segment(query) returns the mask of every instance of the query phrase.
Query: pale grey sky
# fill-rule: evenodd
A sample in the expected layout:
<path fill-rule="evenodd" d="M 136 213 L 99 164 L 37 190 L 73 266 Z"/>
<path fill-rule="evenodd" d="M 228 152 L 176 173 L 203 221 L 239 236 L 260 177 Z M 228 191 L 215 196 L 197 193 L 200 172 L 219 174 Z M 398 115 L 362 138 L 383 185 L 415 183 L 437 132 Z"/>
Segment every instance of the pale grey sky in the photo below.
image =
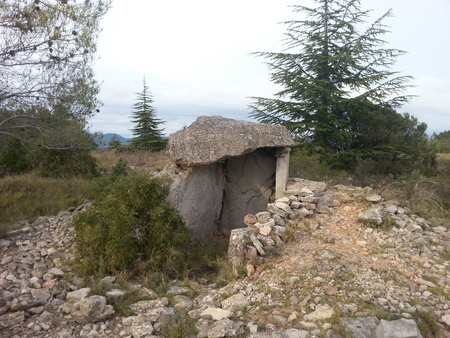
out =
<path fill-rule="evenodd" d="M 269 97 L 278 90 L 269 80 L 269 73 L 262 59 L 248 54 L 259 51 L 279 52 L 283 50 L 282 41 L 286 27 L 279 23 L 296 17 L 288 6 L 296 4 L 311 5 L 311 0 L 230 0 L 226 1 L 202 0 L 113 0 L 113 7 L 103 20 L 103 31 L 100 37 L 98 53 L 100 57 L 95 66 L 96 78 L 102 82 L 100 97 L 104 104 L 100 112 L 90 120 L 91 130 L 106 133 L 116 133 L 130 138 L 133 125 L 130 118 L 136 92 L 142 91 L 142 81 L 145 74 L 149 90 L 153 94 L 158 117 L 166 121 L 163 126 L 167 135 L 191 123 L 200 115 L 219 115 L 230 118 L 250 120 L 248 106 L 251 102 L 250 96 Z M 361 0 L 362 9 L 373 9 L 373 20 L 392 8 L 394 16 L 384 21 L 393 31 L 383 37 L 394 48 L 405 50 L 408 54 L 400 57 L 393 69 L 404 75 L 410 75 L 415 78 L 410 84 L 417 86 L 408 92 L 418 96 L 398 111 L 409 113 L 428 125 L 428 133 L 450 130 L 450 68 L 448 64 L 450 48 L 450 0 Z"/>

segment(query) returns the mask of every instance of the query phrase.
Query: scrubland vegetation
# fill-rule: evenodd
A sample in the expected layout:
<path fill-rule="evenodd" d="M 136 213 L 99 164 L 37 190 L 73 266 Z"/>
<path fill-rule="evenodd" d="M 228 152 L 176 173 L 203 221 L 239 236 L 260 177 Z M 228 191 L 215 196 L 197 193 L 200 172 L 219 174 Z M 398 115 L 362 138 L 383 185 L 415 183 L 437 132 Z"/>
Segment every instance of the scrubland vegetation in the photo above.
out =
<path fill-rule="evenodd" d="M 110 7 L 110 0 L 96 0 L 84 5 L 69 5 L 63 1 L 54 6 L 41 6 L 23 1 L 6 2 L 0 19 L 7 42 L 1 43 L 0 69 L 8 77 L 0 91 L 0 234 L 4 236 L 7 229 L 24 220 L 31 222 L 40 216 L 50 215 L 90 200 L 93 206 L 74 218 L 80 259 L 77 268 L 83 275 L 99 275 L 119 272 L 128 275 L 141 274 L 151 268 L 170 277 L 181 278 L 201 274 L 219 275 L 226 245 L 194 243 L 179 216 L 165 200 L 168 190 L 166 181 L 152 178 L 146 173 L 162 171 L 167 159 L 160 151 L 167 142 L 162 137 L 162 120 L 156 117 L 152 98 L 145 81 L 133 107 L 134 138 L 128 147 L 113 139 L 110 149 L 95 149 L 94 138 L 86 129 L 87 121 L 100 107 L 97 97 L 99 86 L 92 69 L 101 20 Z M 395 110 L 412 98 L 405 93 L 410 76 L 400 76 L 389 68 L 404 51 L 384 48 L 381 37 L 389 31 L 382 21 L 387 13 L 365 32 L 359 33 L 356 28 L 366 15 L 357 2 L 324 1 L 323 5 L 311 10 L 313 20 L 291 22 L 288 27 L 289 50 L 282 53 L 256 53 L 267 60 L 272 80 L 283 88 L 274 99 L 254 97 L 251 116 L 261 122 L 285 125 L 298 144 L 291 157 L 291 176 L 338 184 L 373 187 L 386 198 L 398 200 L 423 217 L 448 219 L 450 207 L 450 180 L 449 131 L 428 138 L 425 125 L 412 116 Z M 45 72 L 30 81 L 29 75 L 42 68 Z M 306 9 L 302 6 L 294 7 L 295 14 Z M 47 27 L 59 27 L 54 32 Z"/>
<path fill-rule="evenodd" d="M 79 254 L 86 258 L 81 260 L 78 267 L 85 275 L 104 274 L 121 271 L 128 275 L 138 274 L 152 265 L 171 277 L 193 276 L 201 271 L 207 274 L 217 274 L 225 259 L 226 243 L 215 243 L 209 245 L 190 242 L 188 231 L 175 211 L 165 201 L 168 192 L 167 181 L 151 178 L 148 172 L 159 172 L 168 162 L 164 154 L 145 151 L 128 152 L 109 149 L 99 149 L 92 152 L 99 175 L 84 177 L 69 175 L 62 177 L 44 177 L 37 171 L 5 176 L 0 179 L 0 207 L 3 211 L 0 215 L 1 228 L 4 236 L 7 227 L 19 226 L 17 222 L 26 220 L 31 222 L 40 216 L 51 215 L 89 200 L 93 203 L 93 208 L 75 218 L 75 226 L 79 235 Z M 415 170 L 401 175 L 363 175 L 370 163 L 363 163 L 352 173 L 332 168 L 315 156 L 293 151 L 291 159 L 291 176 L 326 182 L 331 185 L 340 184 L 359 186 L 372 186 L 386 198 L 398 200 L 423 217 L 430 219 L 447 219 L 445 224 L 450 225 L 450 154 L 438 154 L 435 174 L 426 177 Z M 111 254 L 120 252 L 120 256 Z M 108 256 L 108 260 L 100 258 Z M 99 242 L 93 243 L 93 238 Z"/>

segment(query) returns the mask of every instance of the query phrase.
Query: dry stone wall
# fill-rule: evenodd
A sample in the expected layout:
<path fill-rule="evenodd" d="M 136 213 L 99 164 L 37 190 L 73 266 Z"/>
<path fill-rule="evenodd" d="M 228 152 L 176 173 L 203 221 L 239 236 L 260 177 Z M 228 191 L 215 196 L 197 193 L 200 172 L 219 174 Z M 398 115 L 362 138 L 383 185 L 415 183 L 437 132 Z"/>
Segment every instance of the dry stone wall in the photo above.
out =
<path fill-rule="evenodd" d="M 292 179 L 288 184 L 285 192 L 285 196 L 278 199 L 271 203 L 267 203 L 266 210 L 253 214 L 247 214 L 244 218 L 244 222 L 247 227 L 231 230 L 230 241 L 228 255 L 229 261 L 233 264 L 236 275 L 240 267 L 246 267 L 248 274 L 255 270 L 255 265 L 259 265 L 263 263 L 267 252 L 276 247 L 282 246 L 288 234 L 287 230 L 289 226 L 296 226 L 300 220 L 311 216 L 315 213 L 329 213 L 332 206 L 336 206 L 338 202 L 323 193 L 327 187 L 325 183 L 312 181 L 301 179 Z"/>

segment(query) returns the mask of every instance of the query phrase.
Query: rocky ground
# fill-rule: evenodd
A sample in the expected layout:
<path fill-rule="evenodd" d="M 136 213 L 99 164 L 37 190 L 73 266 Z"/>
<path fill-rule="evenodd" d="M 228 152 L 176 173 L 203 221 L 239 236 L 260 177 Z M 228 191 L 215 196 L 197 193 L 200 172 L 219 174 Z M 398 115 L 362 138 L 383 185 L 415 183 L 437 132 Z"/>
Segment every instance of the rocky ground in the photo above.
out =
<path fill-rule="evenodd" d="M 129 283 L 126 287 L 112 276 L 104 279 L 101 284 L 109 286 L 101 295 L 94 295 L 93 291 L 82 287 L 81 279 L 72 272 L 69 264 L 73 259 L 74 232 L 70 222 L 73 214 L 82 208 L 62 212 L 58 216 L 41 218 L 32 224 L 25 224 L 0 242 L 0 337 L 232 337 L 405 337 L 420 337 L 419 328 L 425 337 L 450 337 L 450 231 L 437 221 L 429 222 L 414 215 L 396 201 L 384 201 L 372 192 L 358 188 L 335 186 L 323 191 L 335 202 L 326 211 L 300 220 L 286 238 L 289 242 L 268 252 L 262 264 L 256 266 L 250 277 L 241 277 L 223 287 L 186 281 L 172 281 L 162 295 L 140 285 Z M 148 298 L 130 305 L 130 316 L 118 316 L 110 304 L 124 297 L 131 290 Z M 374 209 L 374 205 L 387 214 L 381 223 L 364 220 L 362 212 Z"/>

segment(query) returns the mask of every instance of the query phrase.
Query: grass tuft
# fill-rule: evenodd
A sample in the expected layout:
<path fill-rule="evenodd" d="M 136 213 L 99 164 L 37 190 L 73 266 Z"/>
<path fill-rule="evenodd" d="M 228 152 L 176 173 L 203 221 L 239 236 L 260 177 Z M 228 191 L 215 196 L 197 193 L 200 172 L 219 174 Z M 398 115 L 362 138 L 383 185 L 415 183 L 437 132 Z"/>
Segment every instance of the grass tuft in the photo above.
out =
<path fill-rule="evenodd" d="M 26 220 L 32 222 L 41 216 L 45 216 L 54 215 L 61 211 L 73 206 L 77 206 L 84 202 L 93 180 L 81 178 L 57 178 L 41 177 L 32 173 L 13 176 L 6 176 L 0 179 L 0 211 L 0 233 L 6 234 L 6 229 L 17 222 Z"/>

